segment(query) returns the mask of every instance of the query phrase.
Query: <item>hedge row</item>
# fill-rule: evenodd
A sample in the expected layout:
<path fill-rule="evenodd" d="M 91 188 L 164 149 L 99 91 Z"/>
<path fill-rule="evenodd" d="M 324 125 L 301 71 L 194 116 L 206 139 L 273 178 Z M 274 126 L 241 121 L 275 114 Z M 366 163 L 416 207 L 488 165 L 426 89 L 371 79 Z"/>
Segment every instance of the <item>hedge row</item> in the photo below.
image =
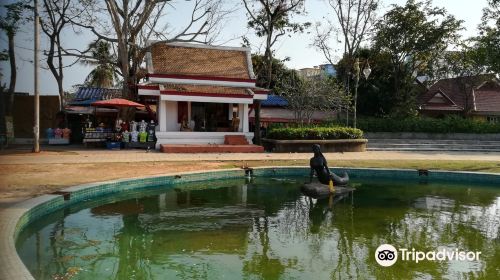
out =
<path fill-rule="evenodd" d="M 500 123 L 494 124 L 486 122 L 454 116 L 442 119 L 426 118 L 391 119 L 379 118 L 364 118 L 358 120 L 358 127 L 364 131 L 369 132 L 412 132 L 435 133 L 500 133 Z"/>
<path fill-rule="evenodd" d="M 282 140 L 324 140 L 347 139 L 361 139 L 363 136 L 363 132 L 359 129 L 347 127 L 334 126 L 332 127 L 309 126 L 307 127 L 281 127 L 271 128 L 267 134 L 267 138 L 271 139 Z"/>

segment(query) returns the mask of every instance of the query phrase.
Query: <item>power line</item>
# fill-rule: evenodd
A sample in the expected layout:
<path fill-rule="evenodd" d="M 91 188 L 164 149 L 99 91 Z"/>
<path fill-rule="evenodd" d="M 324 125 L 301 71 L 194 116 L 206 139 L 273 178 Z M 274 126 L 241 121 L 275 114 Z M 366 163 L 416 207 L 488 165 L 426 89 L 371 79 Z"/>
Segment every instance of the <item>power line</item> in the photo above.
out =
<path fill-rule="evenodd" d="M 14 44 L 14 47 L 17 48 L 26 50 L 31 51 L 33 52 L 34 50 L 34 48 L 32 48 L 21 46 L 17 44 Z M 8 40 L 4 38 L 0 37 L 0 40 L 5 42 L 8 43 Z M 42 52 L 42 50 L 39 50 L 39 52 Z"/>

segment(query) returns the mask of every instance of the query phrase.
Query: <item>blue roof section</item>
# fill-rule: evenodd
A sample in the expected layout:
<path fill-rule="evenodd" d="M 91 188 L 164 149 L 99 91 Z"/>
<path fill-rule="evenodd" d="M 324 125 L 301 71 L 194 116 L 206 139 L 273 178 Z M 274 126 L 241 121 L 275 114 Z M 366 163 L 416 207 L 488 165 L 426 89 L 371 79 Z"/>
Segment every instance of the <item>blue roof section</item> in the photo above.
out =
<path fill-rule="evenodd" d="M 273 107 L 271 106 L 279 107 L 283 107 L 288 106 L 288 101 L 283 97 L 276 95 L 270 94 L 267 99 L 262 101 L 261 104 L 262 106 L 266 106 Z"/>
<path fill-rule="evenodd" d="M 77 102 L 87 100 L 94 100 L 92 101 L 110 99 L 118 97 L 121 97 L 121 89 L 106 88 L 86 87 L 82 87 L 76 92 L 74 100 L 70 103 Z"/>

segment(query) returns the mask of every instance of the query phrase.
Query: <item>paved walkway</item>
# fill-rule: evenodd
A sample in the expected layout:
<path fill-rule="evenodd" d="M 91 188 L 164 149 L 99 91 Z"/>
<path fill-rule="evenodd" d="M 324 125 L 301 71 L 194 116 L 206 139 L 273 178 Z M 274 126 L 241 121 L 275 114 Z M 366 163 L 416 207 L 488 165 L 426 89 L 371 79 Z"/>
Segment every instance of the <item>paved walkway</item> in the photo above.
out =
<path fill-rule="evenodd" d="M 31 153 L 28 149 L 19 149 L 3 151 L 0 155 L 0 164 L 42 164 L 65 163 L 91 163 L 124 162 L 158 162 L 162 161 L 166 162 L 187 161 L 242 161 L 265 160 L 300 160 L 309 159 L 313 153 L 235 153 L 213 154 L 168 154 L 155 151 L 147 152 L 143 150 L 122 150 L 112 151 L 108 150 L 82 149 L 69 147 L 65 149 L 53 149 L 36 154 Z M 366 152 L 340 153 L 324 153 L 328 159 L 344 160 L 453 160 L 500 161 L 500 153 L 474 152 L 407 152 L 385 151 L 370 151 Z"/>

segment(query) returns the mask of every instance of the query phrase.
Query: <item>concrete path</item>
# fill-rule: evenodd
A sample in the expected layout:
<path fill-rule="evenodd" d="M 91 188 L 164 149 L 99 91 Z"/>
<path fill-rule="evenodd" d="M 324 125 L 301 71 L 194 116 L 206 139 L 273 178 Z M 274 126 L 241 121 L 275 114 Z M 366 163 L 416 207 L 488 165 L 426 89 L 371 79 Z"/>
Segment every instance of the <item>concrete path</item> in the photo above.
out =
<path fill-rule="evenodd" d="M 189 161 L 193 162 L 200 161 L 242 161 L 265 160 L 300 160 L 309 159 L 313 153 L 235 153 L 213 154 L 168 154 L 155 151 L 147 152 L 143 150 L 122 150 L 112 151 L 108 150 L 84 149 L 69 147 L 65 149 L 53 149 L 36 154 L 31 153 L 29 150 L 23 149 L 6 150 L 0 153 L 0 164 L 30 164 L 81 163 L 142 162 L 164 162 Z M 495 153 L 491 152 L 420 152 L 388 151 L 370 151 L 366 152 L 344 153 L 324 153 L 328 159 L 345 160 L 466 160 L 489 161 L 500 161 L 500 152 Z"/>

